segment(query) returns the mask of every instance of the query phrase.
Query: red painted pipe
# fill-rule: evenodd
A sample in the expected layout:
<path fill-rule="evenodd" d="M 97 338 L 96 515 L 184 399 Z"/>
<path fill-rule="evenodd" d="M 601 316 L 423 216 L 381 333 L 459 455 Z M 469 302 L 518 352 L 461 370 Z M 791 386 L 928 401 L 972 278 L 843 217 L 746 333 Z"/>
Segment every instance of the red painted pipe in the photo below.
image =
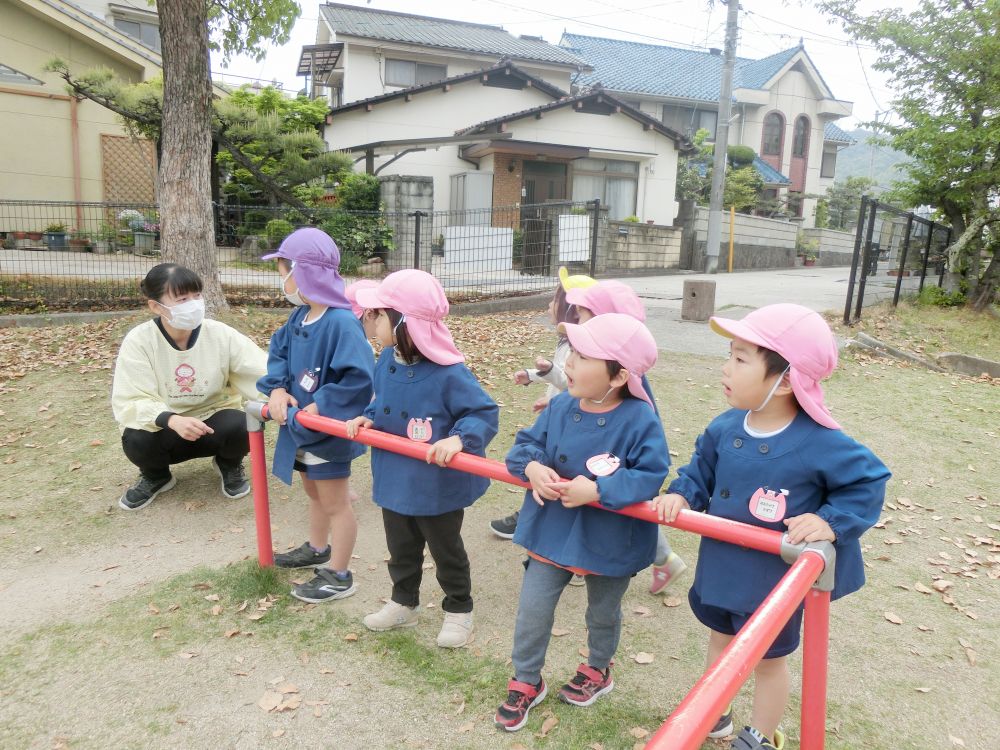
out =
<path fill-rule="evenodd" d="M 274 563 L 269 508 L 267 469 L 264 442 L 263 429 L 249 432 L 252 483 L 259 565 L 263 567 L 272 567 Z"/>
<path fill-rule="evenodd" d="M 805 601 L 803 647 L 802 701 L 801 705 L 800 750 L 825 750 L 825 727 L 827 700 L 829 629 L 830 592 L 813 589 L 808 592 Z"/>
<path fill-rule="evenodd" d="M 696 750 L 701 747 L 708 733 L 758 664 L 780 630 L 784 627 L 825 567 L 823 556 L 808 551 L 796 560 L 785 575 L 722 653 L 717 661 L 709 667 L 678 707 L 645 746 L 646 750 Z"/>

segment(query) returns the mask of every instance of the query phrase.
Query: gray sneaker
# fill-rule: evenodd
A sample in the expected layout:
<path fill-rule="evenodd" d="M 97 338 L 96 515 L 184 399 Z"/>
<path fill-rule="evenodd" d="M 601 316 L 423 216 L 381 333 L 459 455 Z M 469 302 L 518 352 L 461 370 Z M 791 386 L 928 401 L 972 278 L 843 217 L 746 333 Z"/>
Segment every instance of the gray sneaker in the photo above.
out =
<path fill-rule="evenodd" d="M 282 568 L 295 568 L 314 567 L 328 562 L 331 558 L 331 549 L 328 545 L 324 552 L 315 552 L 307 540 L 300 547 L 275 555 L 274 561 L 276 566 Z"/>
<path fill-rule="evenodd" d="M 212 459 L 212 464 L 221 479 L 221 489 L 224 496 L 231 499 L 241 498 L 249 494 L 251 490 L 251 484 L 246 475 L 242 462 L 232 466 L 220 464 L 217 457 Z"/>
<path fill-rule="evenodd" d="M 314 569 L 315 575 L 313 579 L 292 589 L 291 594 L 299 600 L 310 603 L 319 603 L 348 597 L 356 593 L 356 587 L 353 582 L 353 577 L 349 570 L 342 579 L 334 570 L 323 567 L 318 567 Z"/>
<path fill-rule="evenodd" d="M 160 493 L 165 492 L 174 487 L 177 480 L 171 475 L 163 479 L 151 479 L 141 474 L 139 480 L 123 494 L 119 501 L 119 506 L 125 510 L 138 510 L 150 504 Z"/>

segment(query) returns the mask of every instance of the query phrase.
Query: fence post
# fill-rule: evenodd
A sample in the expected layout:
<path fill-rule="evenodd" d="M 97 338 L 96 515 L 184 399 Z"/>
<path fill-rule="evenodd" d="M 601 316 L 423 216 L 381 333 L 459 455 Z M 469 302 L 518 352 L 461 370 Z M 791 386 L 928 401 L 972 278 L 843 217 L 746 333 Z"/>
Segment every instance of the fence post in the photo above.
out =
<path fill-rule="evenodd" d="M 927 240 L 925 244 L 921 275 L 918 292 L 922 292 L 923 289 L 928 266 L 929 256 L 935 228 L 935 223 L 931 222 L 928 232 Z"/>
<path fill-rule="evenodd" d="M 843 321 L 845 325 L 851 325 L 851 311 L 853 300 L 855 284 L 861 246 L 869 199 L 865 194 L 861 199 L 861 204 L 857 223 L 854 252 L 853 254 Z"/>
<path fill-rule="evenodd" d="M 415 218 L 414 225 L 414 230 L 415 234 L 414 241 L 414 257 L 413 268 L 420 270 L 420 254 L 421 232 L 421 218 L 426 214 L 422 211 L 418 210 L 411 214 Z"/>
<path fill-rule="evenodd" d="M 878 200 L 871 200 L 871 212 L 864 242 L 862 254 L 862 273 L 858 288 L 858 297 L 855 312 L 855 319 L 859 320 L 861 316 L 868 272 L 869 272 L 869 256 L 871 252 L 871 244 L 874 230 L 874 226 L 878 210 L 879 204 Z"/>
<path fill-rule="evenodd" d="M 946 261 L 941 261 L 941 270 L 939 274 L 938 284 L 939 288 L 943 286 L 945 267 L 947 265 Z M 953 234 L 953 228 L 949 226 L 945 244 L 945 248 L 946 252 L 950 246 Z"/>
<path fill-rule="evenodd" d="M 600 223 L 600 214 L 601 202 L 599 198 L 595 198 L 593 202 L 593 208 L 594 212 L 593 217 L 591 233 L 591 238 L 590 275 L 592 278 L 596 277 L 599 227 Z"/>
<path fill-rule="evenodd" d="M 907 219 L 906 231 L 900 260 L 897 272 L 897 279 L 895 287 L 892 305 L 896 307 L 898 303 L 901 289 L 904 268 L 909 247 L 911 234 L 913 223 L 913 212 L 910 212 Z"/>

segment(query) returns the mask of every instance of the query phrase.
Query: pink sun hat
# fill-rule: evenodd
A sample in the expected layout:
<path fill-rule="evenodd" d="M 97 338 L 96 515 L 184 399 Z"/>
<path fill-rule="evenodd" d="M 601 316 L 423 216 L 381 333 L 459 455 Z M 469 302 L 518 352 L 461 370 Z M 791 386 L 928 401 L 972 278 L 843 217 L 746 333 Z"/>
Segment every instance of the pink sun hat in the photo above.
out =
<path fill-rule="evenodd" d="M 781 303 L 766 306 L 752 312 L 739 321 L 716 316 L 710 317 L 710 325 L 715 332 L 730 338 L 739 338 L 753 344 L 776 352 L 789 362 L 789 380 L 799 405 L 817 423 L 831 429 L 842 429 L 834 419 L 824 401 L 824 394 L 820 381 L 832 373 L 838 363 L 838 351 L 835 338 L 827 323 L 817 312 L 796 304 Z"/>
<path fill-rule="evenodd" d="M 307 227 L 296 230 L 286 237 L 275 252 L 262 256 L 262 261 L 280 257 L 293 263 L 292 276 L 297 286 L 309 300 L 333 308 L 350 308 L 351 304 L 345 295 L 345 282 L 339 273 L 340 259 L 339 249 L 333 239 L 326 233 L 314 227 Z"/>
<path fill-rule="evenodd" d="M 379 283 L 373 280 L 367 279 L 354 282 L 345 288 L 345 295 L 351 304 L 352 311 L 357 318 L 362 319 L 365 310 L 357 304 L 357 291 L 360 289 L 372 289 L 378 287 Z"/>
<path fill-rule="evenodd" d="M 405 269 L 390 274 L 375 288 L 359 288 L 356 293 L 356 304 L 365 309 L 394 309 L 403 315 L 406 323 L 406 329 L 417 348 L 424 357 L 440 365 L 449 365 L 463 362 L 465 358 L 456 348 L 451 333 L 442 320 L 448 313 L 449 305 L 443 289 L 435 277 L 425 271 L 414 269 Z"/>
<path fill-rule="evenodd" d="M 566 298 L 568 303 L 590 310 L 595 316 L 610 313 L 619 313 L 628 315 L 643 323 L 646 317 L 645 307 L 635 291 L 627 284 L 612 280 L 599 281 L 594 285 L 583 288 L 578 287 L 570 289 L 566 292 Z"/>
<path fill-rule="evenodd" d="M 653 407 L 650 399 L 642 385 L 642 376 L 655 365 L 658 354 L 656 342 L 644 324 L 632 316 L 620 313 L 606 313 L 594 317 L 582 324 L 561 323 L 557 329 L 566 335 L 573 349 L 586 357 L 619 362 L 629 373 L 627 386 L 630 393 Z"/>

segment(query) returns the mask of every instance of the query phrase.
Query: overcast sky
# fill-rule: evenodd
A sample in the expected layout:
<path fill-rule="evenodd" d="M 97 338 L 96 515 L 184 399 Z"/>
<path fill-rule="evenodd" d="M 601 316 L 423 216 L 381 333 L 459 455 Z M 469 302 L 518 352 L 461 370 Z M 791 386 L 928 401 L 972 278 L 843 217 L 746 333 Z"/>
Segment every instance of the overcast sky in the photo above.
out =
<path fill-rule="evenodd" d="M 648 43 L 700 49 L 723 48 L 727 7 L 720 2 L 676 0 L 545 0 L 432 0 L 418 3 L 414 0 L 343 0 L 347 4 L 379 10 L 399 11 L 500 26 L 515 35 L 535 35 L 557 45 L 563 31 Z M 870 67 L 877 57 L 870 45 L 852 43 L 836 23 L 830 22 L 805 0 L 742 0 L 740 15 L 740 32 L 737 53 L 740 57 L 761 58 L 798 44 L 801 36 L 808 53 L 837 98 L 853 102 L 853 115 L 837 122 L 847 130 L 888 110 L 892 94 L 888 79 Z M 269 48 L 263 63 L 238 57 L 224 72 L 219 63 L 213 64 L 214 79 L 237 85 L 248 81 L 235 75 L 277 83 L 292 93 L 302 88 L 304 79 L 294 76 L 302 45 L 315 43 L 319 0 L 300 0 L 302 11 L 288 45 Z M 862 7 L 882 6 L 887 3 L 862 0 Z M 901 0 L 898 5 L 911 8 L 915 0 Z"/>

